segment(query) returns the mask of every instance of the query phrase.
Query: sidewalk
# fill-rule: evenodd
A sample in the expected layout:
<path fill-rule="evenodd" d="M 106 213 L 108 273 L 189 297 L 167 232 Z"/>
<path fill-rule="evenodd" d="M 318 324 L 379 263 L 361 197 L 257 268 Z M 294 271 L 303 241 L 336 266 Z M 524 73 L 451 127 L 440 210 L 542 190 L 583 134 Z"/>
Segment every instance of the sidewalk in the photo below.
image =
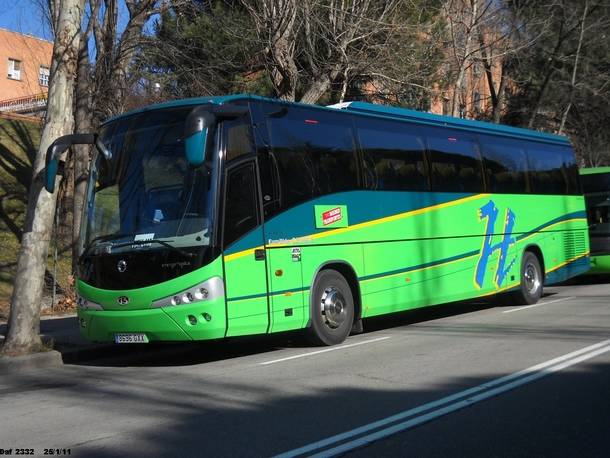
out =
<path fill-rule="evenodd" d="M 69 314 L 67 315 L 60 315 L 42 316 L 40 325 L 41 331 L 41 335 L 45 341 L 51 340 L 61 346 L 75 346 L 85 345 L 88 343 L 80 334 L 77 321 L 76 314 Z M 4 340 L 7 328 L 7 324 L 3 321 L 0 325 L 0 341 Z"/>
<path fill-rule="evenodd" d="M 76 314 L 67 315 L 45 316 L 41 317 L 40 329 L 43 341 L 51 344 L 54 350 L 16 358 L 0 357 L 0 372 L 11 370 L 16 371 L 27 368 L 36 368 L 61 365 L 63 363 L 74 363 L 82 360 L 99 358 L 109 355 L 114 347 L 114 344 L 98 344 L 89 342 L 80 335 Z M 3 321 L 0 325 L 0 343 L 4 340 L 8 325 Z"/>
<path fill-rule="evenodd" d="M 170 364 L 175 364 L 176 358 L 183 358 L 189 364 L 200 356 L 200 347 L 193 342 L 158 343 L 119 345 L 112 343 L 91 343 L 80 335 L 76 314 L 70 315 L 45 316 L 41 317 L 41 335 L 44 341 L 52 345 L 53 350 L 19 357 L 10 357 L 0 356 L 0 374 L 11 372 L 17 372 L 28 369 L 36 369 L 66 364 L 89 365 L 109 365 Z M 0 322 L 0 343 L 4 340 L 7 327 L 5 322 Z"/>

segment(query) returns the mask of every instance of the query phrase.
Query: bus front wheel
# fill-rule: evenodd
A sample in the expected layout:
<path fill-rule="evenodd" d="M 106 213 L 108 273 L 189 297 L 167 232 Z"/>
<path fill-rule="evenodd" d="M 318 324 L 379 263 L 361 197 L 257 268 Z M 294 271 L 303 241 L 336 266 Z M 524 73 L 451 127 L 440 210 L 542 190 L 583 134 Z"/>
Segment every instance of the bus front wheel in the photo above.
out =
<path fill-rule="evenodd" d="M 536 303 L 541 298 L 543 291 L 543 274 L 539 259 L 532 251 L 525 251 L 522 258 L 520 277 L 520 285 L 517 291 L 511 293 L 512 298 L 515 305 L 528 305 Z"/>
<path fill-rule="evenodd" d="M 344 341 L 352 329 L 354 317 L 354 304 L 353 295 L 348 283 L 340 273 L 331 269 L 321 270 L 317 276 L 311 291 L 311 321 L 307 331 L 308 338 L 314 345 L 335 345 Z"/>

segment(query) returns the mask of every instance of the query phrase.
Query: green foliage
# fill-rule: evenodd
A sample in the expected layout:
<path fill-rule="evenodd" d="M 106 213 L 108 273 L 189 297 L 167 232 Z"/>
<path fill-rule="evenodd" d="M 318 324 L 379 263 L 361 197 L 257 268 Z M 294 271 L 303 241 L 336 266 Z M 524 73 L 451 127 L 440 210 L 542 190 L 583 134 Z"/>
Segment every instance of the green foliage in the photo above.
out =
<path fill-rule="evenodd" d="M 150 72 L 149 78 L 160 84 L 164 98 L 177 98 L 234 93 L 246 90 L 254 91 L 268 95 L 268 84 L 264 81 L 258 82 L 260 75 L 256 72 L 257 66 L 254 60 L 252 25 L 246 12 L 236 5 L 217 1 L 210 10 L 195 3 L 185 5 L 180 3 L 164 12 L 154 26 L 155 32 L 144 48 L 143 62 Z"/>

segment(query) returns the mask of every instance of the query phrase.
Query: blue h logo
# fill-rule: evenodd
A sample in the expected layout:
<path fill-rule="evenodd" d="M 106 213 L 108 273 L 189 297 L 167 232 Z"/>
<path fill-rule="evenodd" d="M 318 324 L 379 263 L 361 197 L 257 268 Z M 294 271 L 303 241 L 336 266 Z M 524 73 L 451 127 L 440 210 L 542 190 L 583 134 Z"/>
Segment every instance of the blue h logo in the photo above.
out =
<path fill-rule="evenodd" d="M 494 280 L 497 287 L 501 286 L 510 270 L 513 266 L 516 260 L 516 255 L 507 265 L 507 258 L 509 247 L 515 243 L 515 239 L 512 235 L 515 219 L 515 215 L 511 210 L 507 208 L 505 217 L 502 240 L 498 243 L 492 244 L 493 235 L 496 222 L 499 212 L 493 201 L 491 200 L 479 209 L 479 220 L 487 218 L 487 222 L 484 240 L 476 270 L 475 281 L 479 288 L 483 286 L 489 257 L 498 249 L 500 253 L 498 260 L 497 268 Z"/>

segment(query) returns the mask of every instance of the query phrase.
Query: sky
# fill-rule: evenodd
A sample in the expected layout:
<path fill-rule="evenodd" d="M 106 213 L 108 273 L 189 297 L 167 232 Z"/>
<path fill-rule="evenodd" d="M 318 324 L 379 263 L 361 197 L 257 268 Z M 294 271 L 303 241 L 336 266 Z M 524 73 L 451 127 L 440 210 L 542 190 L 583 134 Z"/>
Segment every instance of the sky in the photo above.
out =
<path fill-rule="evenodd" d="M 53 39 L 49 27 L 45 21 L 41 6 L 48 0 L 0 0 L 0 28 L 18 32 L 49 40 Z M 128 12 L 124 3 L 120 1 L 119 6 L 118 31 L 122 31 L 126 25 L 128 20 Z M 145 26 L 145 31 L 150 32 L 152 29 L 152 23 L 156 18 L 154 15 Z M 90 44 L 90 49 L 92 48 L 92 44 Z"/>
<path fill-rule="evenodd" d="M 52 38 L 48 27 L 44 22 L 43 14 L 39 5 L 40 0 L 0 0 L 0 28 L 6 29 L 32 35 L 41 38 L 48 39 Z"/>

